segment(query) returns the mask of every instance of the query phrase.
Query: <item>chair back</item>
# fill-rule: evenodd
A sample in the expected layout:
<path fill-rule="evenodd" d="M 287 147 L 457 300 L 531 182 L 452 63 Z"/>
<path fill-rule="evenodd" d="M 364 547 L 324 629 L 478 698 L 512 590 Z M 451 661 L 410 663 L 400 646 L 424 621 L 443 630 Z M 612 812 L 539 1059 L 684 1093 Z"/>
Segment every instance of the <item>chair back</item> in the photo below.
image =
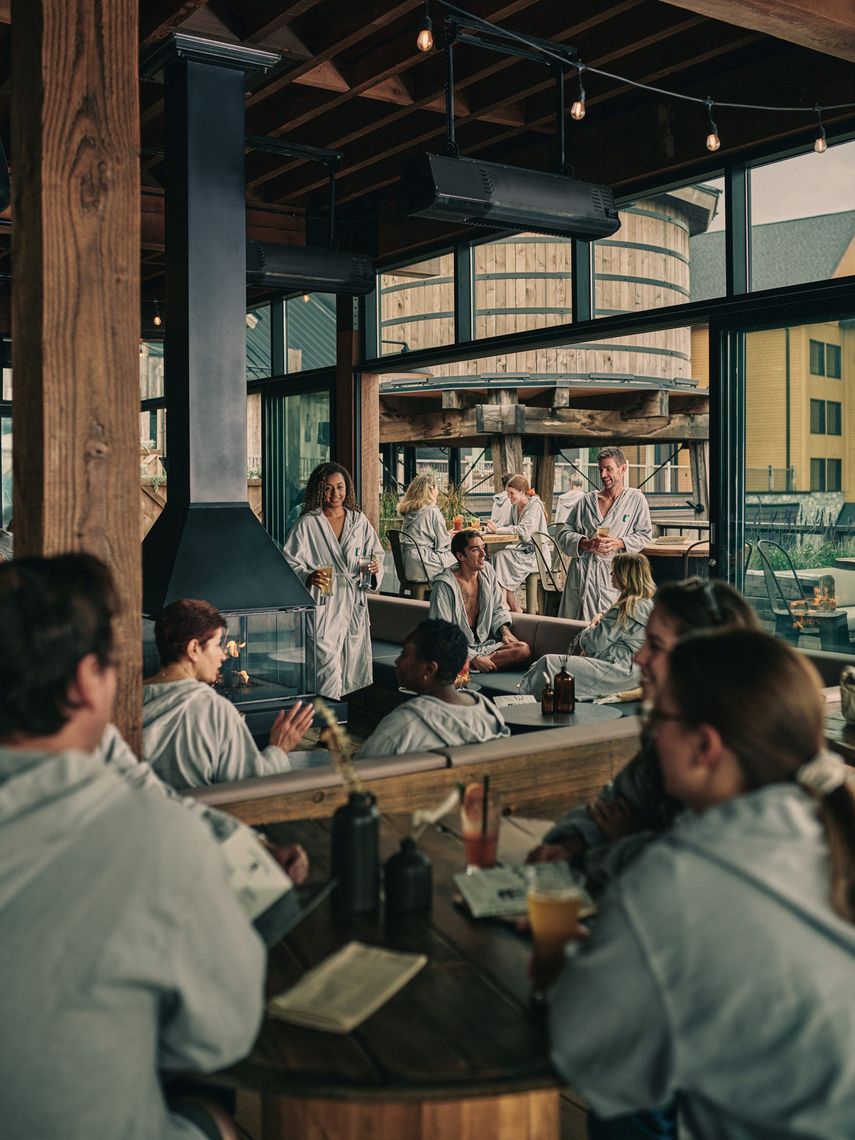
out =
<path fill-rule="evenodd" d="M 538 590 L 540 596 L 538 609 L 540 613 L 549 616 L 557 616 L 565 581 L 565 571 L 554 568 L 553 557 L 557 548 L 548 533 L 534 532 L 531 536 L 531 541 L 534 548 L 539 579 Z"/>
<path fill-rule="evenodd" d="M 405 591 L 414 587 L 429 588 L 430 582 L 419 550 L 419 558 L 422 562 L 424 576 L 423 580 L 415 580 L 407 577 L 403 554 L 403 545 L 404 537 L 401 529 L 387 529 L 386 533 L 389 540 L 393 561 L 400 586 L 399 592 L 402 597 Z M 416 544 L 411 544 L 414 549 L 418 550 Z"/>
<path fill-rule="evenodd" d="M 690 561 L 693 552 L 699 547 L 708 545 L 708 540 L 704 539 L 695 542 L 689 545 L 685 550 L 683 554 L 683 567 L 682 571 L 684 580 L 690 576 Z M 697 576 L 703 578 L 709 578 L 709 562 L 707 558 L 706 564 L 701 569 Z"/>

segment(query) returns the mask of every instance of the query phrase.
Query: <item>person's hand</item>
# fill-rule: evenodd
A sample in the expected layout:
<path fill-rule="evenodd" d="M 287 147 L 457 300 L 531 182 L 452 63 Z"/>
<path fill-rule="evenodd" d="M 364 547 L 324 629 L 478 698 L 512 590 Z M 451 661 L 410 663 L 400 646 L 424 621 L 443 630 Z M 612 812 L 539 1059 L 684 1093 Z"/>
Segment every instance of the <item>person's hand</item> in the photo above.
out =
<path fill-rule="evenodd" d="M 487 519 L 483 524 L 490 533 L 497 533 L 498 529 L 497 524 L 491 519 Z"/>
<path fill-rule="evenodd" d="M 279 846 L 269 846 L 270 853 L 296 886 L 301 886 L 307 881 L 309 873 L 309 860 L 307 854 L 300 844 L 286 844 Z"/>
<path fill-rule="evenodd" d="M 590 620 L 588 628 L 594 629 L 599 625 L 603 618 L 603 613 L 598 613 Z"/>
<path fill-rule="evenodd" d="M 611 842 L 632 834 L 637 828 L 637 823 L 633 809 L 624 797 L 620 797 L 613 801 L 600 800 L 588 806 L 587 811 L 591 818 L 598 826 L 606 839 Z"/>
<path fill-rule="evenodd" d="M 593 552 L 602 556 L 607 556 L 618 552 L 624 549 L 624 544 L 622 539 L 609 536 L 604 536 L 593 540 Z"/>
<path fill-rule="evenodd" d="M 330 584 L 330 574 L 327 568 L 313 570 L 307 579 L 307 586 L 324 589 L 328 588 Z"/>
<path fill-rule="evenodd" d="M 587 845 L 579 832 L 573 832 L 553 843 L 543 843 L 529 851 L 526 857 L 526 863 L 534 863 L 558 861 L 563 861 L 580 856 L 586 849 Z"/>
<path fill-rule="evenodd" d="M 500 637 L 504 645 L 510 646 L 521 644 L 520 639 L 516 637 L 508 626 L 505 626 L 501 632 Z"/>
<path fill-rule="evenodd" d="M 281 710 L 274 721 L 270 734 L 269 743 L 287 752 L 291 750 L 302 738 L 311 725 L 314 713 L 313 705 L 297 701 L 288 712 Z"/>
<path fill-rule="evenodd" d="M 491 672 L 496 671 L 496 666 L 489 656 L 485 655 L 476 655 L 470 662 L 470 668 L 474 668 L 479 672 Z"/>
<path fill-rule="evenodd" d="M 377 558 L 372 558 L 368 565 L 369 570 L 372 574 L 376 574 L 379 570 L 379 562 Z"/>

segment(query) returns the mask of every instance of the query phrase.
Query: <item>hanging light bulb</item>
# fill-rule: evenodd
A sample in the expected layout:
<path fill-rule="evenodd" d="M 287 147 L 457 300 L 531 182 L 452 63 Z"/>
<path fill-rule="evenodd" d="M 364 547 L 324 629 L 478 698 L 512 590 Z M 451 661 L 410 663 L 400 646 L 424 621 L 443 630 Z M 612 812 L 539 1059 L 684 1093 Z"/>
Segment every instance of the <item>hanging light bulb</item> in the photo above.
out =
<path fill-rule="evenodd" d="M 432 23 L 429 12 L 429 2 L 426 0 L 424 19 L 420 30 L 417 37 L 417 47 L 419 51 L 426 53 L 432 50 L 434 46 L 434 39 L 432 29 Z"/>
<path fill-rule="evenodd" d="M 305 292 L 302 296 L 302 301 L 307 304 L 310 300 L 310 294 Z"/>
<path fill-rule="evenodd" d="M 159 304 L 156 299 L 154 302 L 154 308 L 153 325 L 159 328 L 163 324 L 163 320 L 159 308 Z"/>
<path fill-rule="evenodd" d="M 573 102 L 570 109 L 570 117 L 577 121 L 581 121 L 586 115 L 586 94 L 582 83 L 581 72 L 580 68 L 578 80 L 578 93 L 577 97 Z"/>
<path fill-rule="evenodd" d="M 817 105 L 815 108 L 818 120 L 818 132 L 813 148 L 816 153 L 821 154 L 827 152 L 827 143 L 826 134 L 822 120 L 822 109 Z"/>
<path fill-rule="evenodd" d="M 708 114 L 709 126 L 709 132 L 706 138 L 706 148 L 711 152 L 715 152 L 720 149 L 721 143 L 716 123 L 713 119 L 712 114 L 714 103 L 710 97 L 705 100 Z"/>

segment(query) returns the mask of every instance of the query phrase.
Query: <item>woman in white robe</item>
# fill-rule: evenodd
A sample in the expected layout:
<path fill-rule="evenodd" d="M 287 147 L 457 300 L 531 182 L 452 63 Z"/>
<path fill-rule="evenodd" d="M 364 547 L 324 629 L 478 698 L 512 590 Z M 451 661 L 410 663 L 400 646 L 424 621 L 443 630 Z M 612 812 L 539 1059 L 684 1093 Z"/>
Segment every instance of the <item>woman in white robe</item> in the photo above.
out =
<path fill-rule="evenodd" d="M 524 476 L 515 474 L 508 482 L 506 490 L 512 505 L 512 522 L 501 528 L 502 532 L 517 535 L 520 540 L 512 546 L 498 552 L 493 560 L 497 578 L 505 593 L 507 606 L 511 612 L 522 612 L 515 596 L 516 590 L 523 584 L 530 573 L 536 573 L 538 569 L 537 558 L 531 536 L 536 533 L 547 534 L 547 522 L 542 502 L 533 492 Z M 489 531 L 496 534 L 500 528 L 490 520 L 486 525 Z"/>
<path fill-rule="evenodd" d="M 675 1100 L 691 1135 L 701 1140 L 848 1138 L 855 1118 L 855 989 L 854 985 L 855 801 L 851 772 L 838 757 L 822 752 L 825 711 L 816 670 L 790 647 L 759 632 L 741 630 L 684 640 L 671 651 L 667 678 L 651 717 L 665 789 L 688 808 L 669 835 L 652 843 L 606 892 L 589 940 L 567 962 L 549 1001 L 554 1064 L 598 1116 L 612 1119 Z"/>
<path fill-rule="evenodd" d="M 288 751 L 300 740 L 312 722 L 313 709 L 297 701 L 288 713 L 280 711 L 271 729 L 269 746 L 260 752 L 247 726 L 234 704 L 213 689 L 226 654 L 222 644 L 227 630 L 222 615 L 208 602 L 181 598 L 160 612 L 154 627 L 162 668 L 145 682 L 143 692 L 143 757 L 162 780 L 177 790 L 289 771 L 292 759 Z M 300 753 L 293 757 L 299 763 Z"/>
<path fill-rule="evenodd" d="M 377 533 L 357 505 L 351 475 L 337 463 L 325 463 L 314 469 L 308 480 L 303 511 L 283 545 L 283 553 L 297 575 L 312 591 L 319 604 L 316 611 L 314 644 L 317 692 L 334 700 L 371 684 L 373 678 L 367 591 L 378 589 L 382 578 L 383 550 Z"/>
<path fill-rule="evenodd" d="M 617 600 L 603 615 L 598 615 L 568 648 L 568 654 L 576 655 L 546 654 L 534 663 L 520 683 L 520 692 L 534 694 L 539 700 L 546 681 L 552 679 L 564 663 L 574 677 L 576 699 L 589 700 L 638 687 L 640 676 L 638 666 L 633 663 L 633 658 L 644 642 L 647 623 L 652 611 L 655 588 L 647 558 L 640 554 L 617 554 L 612 562 L 611 581 L 619 595 Z"/>
<path fill-rule="evenodd" d="M 440 619 L 422 621 L 405 639 L 401 652 L 395 663 L 398 685 L 417 694 L 385 717 L 358 751 L 358 758 L 388 757 L 410 752 L 423 752 L 443 747 L 471 744 L 510 735 L 499 709 L 479 693 L 461 692 L 455 688 L 455 680 L 468 661 L 468 640 L 456 624 Z"/>
<path fill-rule="evenodd" d="M 416 581 L 431 580 L 444 570 L 456 565 L 456 559 L 450 550 L 451 539 L 445 519 L 437 506 L 438 488 L 432 475 L 418 475 L 410 484 L 397 507 L 397 512 L 402 518 L 402 534 L 401 543 L 405 572 L 408 579 Z"/>

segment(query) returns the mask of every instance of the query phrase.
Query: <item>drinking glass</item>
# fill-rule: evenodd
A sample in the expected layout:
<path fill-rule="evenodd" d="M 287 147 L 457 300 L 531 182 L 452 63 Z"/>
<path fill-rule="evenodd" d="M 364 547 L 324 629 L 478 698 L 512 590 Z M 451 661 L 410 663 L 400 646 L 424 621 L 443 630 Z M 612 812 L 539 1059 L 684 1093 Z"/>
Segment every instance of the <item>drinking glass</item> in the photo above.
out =
<path fill-rule="evenodd" d="M 543 1000 L 547 989 L 557 978 L 563 965 L 565 945 L 574 935 L 581 905 L 581 894 L 578 878 L 563 861 L 526 865 L 525 870 L 527 908 L 533 939 L 532 973 L 533 995 L 536 1000 Z"/>
<path fill-rule="evenodd" d="M 357 587 L 362 590 L 367 590 L 371 588 L 372 574 L 370 568 L 370 558 L 360 558 L 358 560 Z"/>
<path fill-rule="evenodd" d="M 610 529 L 609 526 L 598 526 L 596 529 L 596 537 L 599 538 L 608 537 L 610 533 Z"/>
<path fill-rule="evenodd" d="M 333 567 L 331 565 L 316 568 L 326 575 L 326 583 L 317 587 L 321 596 L 320 601 L 325 605 L 332 593 L 333 581 Z"/>
<path fill-rule="evenodd" d="M 501 816 L 502 802 L 501 795 L 491 789 L 487 793 L 485 801 L 483 784 L 473 783 L 467 786 L 461 803 L 461 819 L 466 859 L 466 873 L 470 874 L 480 869 L 493 867 L 496 862 L 499 826 Z"/>

